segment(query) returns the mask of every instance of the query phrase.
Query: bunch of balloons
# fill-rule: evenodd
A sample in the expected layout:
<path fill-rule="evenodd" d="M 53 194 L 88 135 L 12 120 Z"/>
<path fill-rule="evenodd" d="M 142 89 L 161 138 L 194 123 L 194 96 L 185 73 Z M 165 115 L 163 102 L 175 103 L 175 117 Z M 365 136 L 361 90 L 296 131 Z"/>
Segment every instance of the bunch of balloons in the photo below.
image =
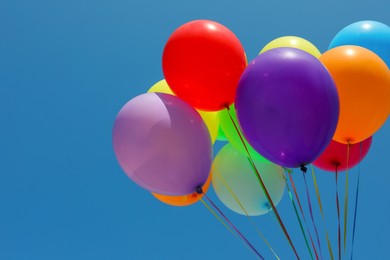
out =
<path fill-rule="evenodd" d="M 229 208 L 237 213 L 255 216 L 266 213 L 282 199 L 286 181 L 284 175 L 286 168 L 303 168 L 312 163 L 322 169 L 330 171 L 351 168 L 360 162 L 368 152 L 373 134 L 385 123 L 390 111 L 390 27 L 376 21 L 363 21 L 351 24 L 340 31 L 331 42 L 329 49 L 323 54 L 311 43 L 299 37 L 287 36 L 275 39 L 265 46 L 249 64 L 243 47 L 238 38 L 226 27 L 216 22 L 207 20 L 195 20 L 181 26 L 173 32 L 166 43 L 162 57 L 162 67 L 165 79 L 158 82 L 146 93 L 132 99 L 118 112 L 113 129 L 113 143 L 115 154 L 120 165 L 129 178 L 167 204 L 179 206 L 189 205 L 201 199 L 211 183 L 219 199 Z M 229 141 L 213 159 L 212 145 L 217 139 Z M 265 184 L 262 190 L 257 182 L 258 177 Z M 258 170 L 259 176 L 253 173 Z"/>

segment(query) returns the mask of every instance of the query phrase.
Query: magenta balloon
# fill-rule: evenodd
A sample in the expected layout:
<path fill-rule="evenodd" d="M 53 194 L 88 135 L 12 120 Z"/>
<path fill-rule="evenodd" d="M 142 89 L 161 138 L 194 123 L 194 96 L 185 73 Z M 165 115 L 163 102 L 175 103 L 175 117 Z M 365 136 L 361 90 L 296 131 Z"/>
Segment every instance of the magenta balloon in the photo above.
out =
<path fill-rule="evenodd" d="M 113 145 L 116 157 L 120 165 L 129 178 L 142 187 L 152 192 L 168 195 L 186 195 L 195 192 L 196 188 L 205 184 L 210 171 L 212 160 L 212 149 L 211 140 L 207 128 L 198 112 L 182 100 L 174 96 L 160 93 L 147 93 L 136 97 L 129 101 L 119 112 L 115 120 L 113 130 Z"/>
<path fill-rule="evenodd" d="M 244 72 L 239 82 L 235 104 L 240 125 L 247 140 L 259 153 L 269 160 L 282 166 L 293 168 L 308 164 L 317 158 L 327 146 L 331 140 L 337 125 L 339 113 L 339 97 L 334 83 L 329 73 L 319 60 L 304 51 L 294 48 L 276 48 L 261 54 L 250 63 Z"/>

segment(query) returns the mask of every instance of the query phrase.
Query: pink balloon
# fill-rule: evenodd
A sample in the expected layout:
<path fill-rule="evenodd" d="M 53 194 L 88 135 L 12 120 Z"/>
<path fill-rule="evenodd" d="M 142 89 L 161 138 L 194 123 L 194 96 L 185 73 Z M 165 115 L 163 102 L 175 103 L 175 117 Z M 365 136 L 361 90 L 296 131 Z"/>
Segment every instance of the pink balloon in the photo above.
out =
<path fill-rule="evenodd" d="M 196 188 L 205 184 L 210 171 L 212 160 L 212 146 L 208 130 L 198 112 L 182 100 L 174 96 L 160 93 L 147 93 L 136 97 L 129 101 L 120 111 L 115 120 L 113 130 L 113 143 L 115 154 L 120 165 L 129 178 L 142 187 L 152 192 L 167 195 L 185 195 L 195 192 Z"/>

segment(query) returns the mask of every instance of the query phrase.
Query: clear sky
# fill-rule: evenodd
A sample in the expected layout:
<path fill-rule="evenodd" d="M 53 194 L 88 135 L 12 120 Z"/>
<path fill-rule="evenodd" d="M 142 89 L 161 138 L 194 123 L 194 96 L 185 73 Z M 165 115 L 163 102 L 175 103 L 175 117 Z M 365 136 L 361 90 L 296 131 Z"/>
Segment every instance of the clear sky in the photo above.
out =
<path fill-rule="evenodd" d="M 58 1 L 48 0 L 1 0 L 0 5 L 0 259 L 8 260 L 119 259 L 253 259 L 253 255 L 213 217 L 202 204 L 181 208 L 174 208 L 161 203 L 130 180 L 121 170 L 114 156 L 111 139 L 112 126 L 117 112 L 129 99 L 144 92 L 156 82 L 162 79 L 161 58 L 164 44 L 175 28 L 188 21 L 196 19 L 209 19 L 222 23 L 233 31 L 242 42 L 249 60 L 253 59 L 266 43 L 279 36 L 294 35 L 306 38 L 324 52 L 335 34 L 343 27 L 353 22 L 368 19 L 376 20 L 390 25 L 389 0 L 297 1 L 253 1 L 209 0 L 187 1 L 113 0 L 109 1 L 75 0 Z M 355 249 L 356 259 L 384 259 L 388 254 L 390 204 L 389 173 L 390 121 L 376 133 L 370 152 L 361 166 L 361 185 Z M 334 193 L 334 175 L 317 170 L 317 174 L 322 196 L 325 202 L 325 214 L 334 249 L 336 249 L 336 215 Z M 282 259 L 294 259 L 292 252 L 271 214 L 254 219 Z M 302 259 L 309 258 L 286 192 L 278 208 Z M 274 259 L 245 218 L 231 212 L 221 204 L 211 189 L 210 195 L 267 259 Z M 351 172 L 351 194 L 354 194 L 357 170 Z M 303 197 L 302 179 L 298 175 L 297 181 Z M 322 248 L 324 259 L 329 259 L 324 242 Z M 320 219 L 318 207 L 314 206 L 316 218 Z"/>

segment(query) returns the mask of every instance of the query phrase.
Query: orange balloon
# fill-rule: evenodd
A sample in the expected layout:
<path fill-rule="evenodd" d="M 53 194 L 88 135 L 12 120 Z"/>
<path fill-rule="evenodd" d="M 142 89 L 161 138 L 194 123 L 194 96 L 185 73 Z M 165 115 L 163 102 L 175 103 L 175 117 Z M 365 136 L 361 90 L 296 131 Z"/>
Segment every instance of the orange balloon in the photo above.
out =
<path fill-rule="evenodd" d="M 189 195 L 177 196 L 164 195 L 153 193 L 151 194 L 156 197 L 160 201 L 172 206 L 187 206 L 195 203 L 201 199 L 204 195 L 205 194 L 199 194 L 195 192 Z M 204 193 L 206 193 L 210 185 L 211 179 L 211 174 L 210 174 L 206 182 L 202 187 Z"/>
<path fill-rule="evenodd" d="M 351 144 L 361 142 L 374 134 L 385 122 L 388 116 L 388 111 L 390 100 L 390 72 L 383 60 L 373 52 L 362 47 L 349 45 L 337 47 L 326 52 L 320 57 L 321 62 L 327 67 L 336 85 L 338 91 L 340 102 L 340 112 L 339 121 L 333 139 L 339 142 Z"/>

